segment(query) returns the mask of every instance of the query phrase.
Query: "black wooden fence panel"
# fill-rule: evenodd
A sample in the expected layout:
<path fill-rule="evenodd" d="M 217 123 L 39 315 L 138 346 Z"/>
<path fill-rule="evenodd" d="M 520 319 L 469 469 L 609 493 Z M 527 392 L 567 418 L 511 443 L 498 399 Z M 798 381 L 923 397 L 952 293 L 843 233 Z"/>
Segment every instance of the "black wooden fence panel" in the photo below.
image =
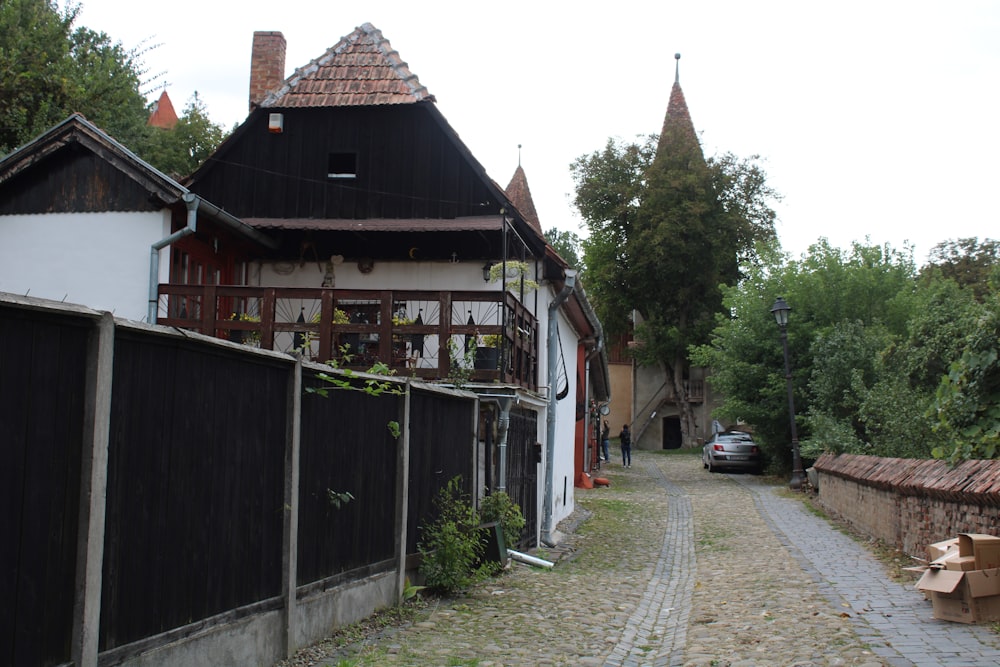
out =
<path fill-rule="evenodd" d="M 346 389 L 331 389 L 326 397 L 308 393 L 303 396 L 300 447 L 300 458 L 297 583 L 303 585 L 360 567 L 379 563 L 395 557 L 395 518 L 397 503 L 397 466 L 399 441 L 389 432 L 389 421 L 399 422 L 403 397 L 389 394 L 377 396 Z M 328 492 L 349 493 L 355 498 L 338 508 L 329 500 Z M 304 371 L 304 384 L 318 386 Z"/>
<path fill-rule="evenodd" d="M 539 451 L 537 445 L 537 413 L 530 410 L 516 409 L 511 411 L 508 433 L 507 466 L 507 493 L 515 503 L 519 505 L 526 520 L 522 534 L 516 538 L 508 537 L 509 546 L 524 549 L 534 547 L 538 525 L 537 498 L 538 476 L 538 464 L 536 456 Z"/>
<path fill-rule="evenodd" d="M 0 307 L 0 409 L 0 541 L 0 665 L 53 665 L 69 661 L 72 630 L 78 529 L 86 355 L 91 319 L 73 320 Z"/>
<path fill-rule="evenodd" d="M 209 347 L 160 337 L 127 335 L 119 331 L 115 346 L 100 636 L 101 651 L 147 637 L 238 607 L 280 595 L 288 382 L 288 367 Z"/>
<path fill-rule="evenodd" d="M 475 462 L 472 444 L 475 437 L 475 418 L 470 400 L 431 392 L 413 390 L 411 396 L 411 408 L 407 546 L 407 554 L 417 553 L 421 524 L 434 517 L 433 500 L 439 490 L 457 475 L 462 477 L 464 490 L 471 495 Z"/>

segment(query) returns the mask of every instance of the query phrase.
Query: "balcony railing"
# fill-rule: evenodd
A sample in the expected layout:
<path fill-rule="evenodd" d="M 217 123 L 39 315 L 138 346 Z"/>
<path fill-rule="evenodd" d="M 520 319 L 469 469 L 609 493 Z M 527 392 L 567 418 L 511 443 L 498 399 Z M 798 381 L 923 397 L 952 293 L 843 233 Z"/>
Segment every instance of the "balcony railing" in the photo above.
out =
<path fill-rule="evenodd" d="M 401 375 L 444 381 L 460 379 L 515 384 L 534 390 L 538 388 L 538 323 L 534 315 L 509 292 L 481 291 L 350 290 L 327 288 L 299 288 L 160 284 L 157 322 L 261 348 L 299 354 L 319 362 L 335 361 L 339 367 L 366 370 L 381 362 Z"/>

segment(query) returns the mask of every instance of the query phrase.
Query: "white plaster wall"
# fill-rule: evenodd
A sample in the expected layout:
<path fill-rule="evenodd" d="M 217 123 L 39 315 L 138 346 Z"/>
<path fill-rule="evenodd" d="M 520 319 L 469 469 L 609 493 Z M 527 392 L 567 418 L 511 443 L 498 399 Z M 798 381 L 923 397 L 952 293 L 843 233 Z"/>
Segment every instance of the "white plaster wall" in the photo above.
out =
<path fill-rule="evenodd" d="M 80 304 L 96 309 L 109 311 L 120 317 L 140 321 L 146 319 L 148 308 L 148 289 L 151 245 L 169 234 L 169 213 L 161 212 L 121 212 L 41 214 L 0 217 L 0 291 Z M 161 280 L 165 281 L 169 265 L 166 252 L 161 250 Z"/>
<path fill-rule="evenodd" d="M 554 460 L 553 499 L 552 517 L 554 530 L 560 521 L 570 515 L 574 509 L 576 469 L 575 461 L 577 376 L 576 369 L 578 335 L 561 313 L 558 316 L 561 344 L 570 386 L 570 393 L 556 404 L 555 446 Z M 546 321 L 547 319 L 547 305 L 551 298 L 546 300 Z M 557 391 L 558 387 L 553 387 L 553 391 Z M 560 350 L 556 349 L 557 356 Z"/>

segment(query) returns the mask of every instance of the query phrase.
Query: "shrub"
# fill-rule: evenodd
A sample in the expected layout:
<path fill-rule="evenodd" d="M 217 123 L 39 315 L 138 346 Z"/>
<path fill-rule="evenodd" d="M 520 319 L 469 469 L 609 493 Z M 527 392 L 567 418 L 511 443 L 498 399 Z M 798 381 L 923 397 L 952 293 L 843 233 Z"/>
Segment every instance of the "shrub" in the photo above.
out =
<path fill-rule="evenodd" d="M 421 539 L 417 546 L 421 557 L 420 571 L 430 589 L 443 594 L 452 594 L 467 587 L 484 576 L 485 572 L 477 567 L 484 552 L 484 546 L 478 527 L 480 523 L 479 514 L 472 505 L 467 494 L 461 489 L 461 476 L 456 476 L 441 489 L 433 501 L 438 517 L 421 525 Z"/>
<path fill-rule="evenodd" d="M 506 492 L 500 491 L 491 493 L 480 501 L 480 517 L 483 523 L 497 522 L 501 527 L 505 540 L 508 544 L 515 543 L 519 540 L 526 522 L 519 506 L 511 500 L 510 496 Z"/>

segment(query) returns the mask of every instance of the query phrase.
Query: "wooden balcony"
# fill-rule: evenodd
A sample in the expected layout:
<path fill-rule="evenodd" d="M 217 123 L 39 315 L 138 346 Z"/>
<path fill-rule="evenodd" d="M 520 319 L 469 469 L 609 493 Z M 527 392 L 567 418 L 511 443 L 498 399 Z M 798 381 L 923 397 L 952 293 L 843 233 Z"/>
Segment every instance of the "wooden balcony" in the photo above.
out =
<path fill-rule="evenodd" d="M 347 290 L 328 288 L 297 288 L 160 284 L 157 324 L 190 330 L 260 348 L 299 354 L 319 362 L 333 361 L 340 367 L 364 371 L 383 363 L 399 375 L 446 381 L 501 382 L 538 390 L 538 323 L 534 315 L 509 292 L 483 291 Z M 488 337 L 499 344 L 487 347 Z"/>

